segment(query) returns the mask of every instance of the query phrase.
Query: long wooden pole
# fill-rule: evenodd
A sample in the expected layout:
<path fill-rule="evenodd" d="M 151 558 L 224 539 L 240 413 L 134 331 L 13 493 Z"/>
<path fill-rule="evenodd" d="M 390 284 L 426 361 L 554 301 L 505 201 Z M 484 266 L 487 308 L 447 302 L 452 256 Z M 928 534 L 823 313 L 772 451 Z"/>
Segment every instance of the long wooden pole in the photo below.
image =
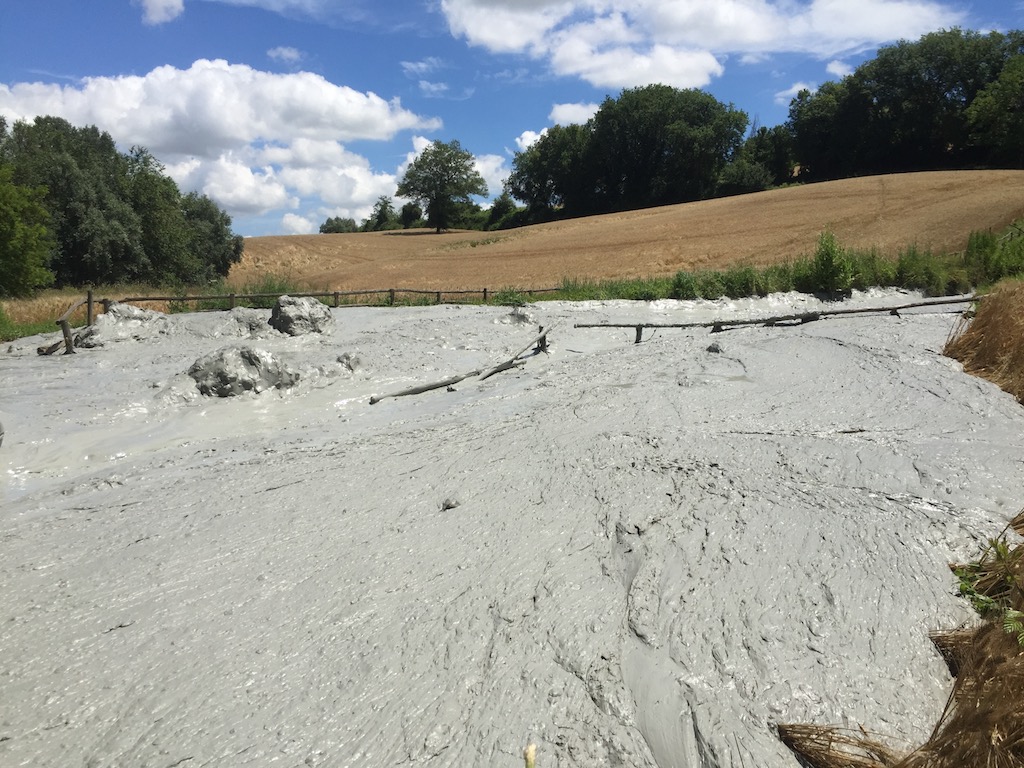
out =
<path fill-rule="evenodd" d="M 813 322 L 823 317 L 865 314 L 870 313 L 887 313 L 898 316 L 899 311 L 914 308 L 955 304 L 967 304 L 985 298 L 985 294 L 966 297 L 941 299 L 909 303 L 888 307 L 873 307 L 850 309 L 822 310 L 753 319 L 719 320 L 683 323 L 579 323 L 574 325 L 575 328 L 632 328 L 636 329 L 677 328 L 701 328 L 705 327 L 721 329 L 727 327 L 750 325 L 773 325 L 786 322 Z"/>

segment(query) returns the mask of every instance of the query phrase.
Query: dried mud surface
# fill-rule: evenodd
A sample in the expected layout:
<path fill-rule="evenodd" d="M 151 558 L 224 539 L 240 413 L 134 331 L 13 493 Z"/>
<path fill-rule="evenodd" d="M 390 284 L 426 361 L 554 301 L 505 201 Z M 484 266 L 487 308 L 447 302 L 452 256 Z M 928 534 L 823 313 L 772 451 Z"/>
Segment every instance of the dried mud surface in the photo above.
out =
<path fill-rule="evenodd" d="M 814 299 L 793 294 L 746 302 L 544 303 L 513 313 L 502 307 L 338 309 L 333 333 L 291 337 L 267 329 L 254 310 L 127 319 L 102 327 L 98 346 L 72 356 L 37 357 L 38 337 L 5 345 L 0 356 L 0 419 L 6 427 L 0 471 L 0 764 L 41 766 L 519 766 L 524 745 L 538 743 L 538 767 L 796 768 L 797 761 L 774 736 L 777 721 L 870 725 L 896 748 L 923 742 L 942 710 L 952 682 L 927 633 L 971 619 L 946 564 L 967 559 L 1019 509 L 1024 495 L 1024 413 L 1014 399 L 940 355 L 954 316 L 932 313 L 837 318 L 791 327 L 750 327 L 715 335 L 701 329 L 648 331 L 638 345 L 632 329 L 575 329 L 586 322 L 685 322 L 770 315 L 821 307 Z M 259 348 L 299 375 L 296 387 L 228 398 L 201 397 L 186 372 L 197 358 L 240 342 Z M 485 381 L 369 404 L 376 396 L 501 362 L 528 343 L 540 324 L 553 328 L 549 350 Z M 879 291 L 852 299 L 855 306 L 903 303 L 912 296 Z"/>
<path fill-rule="evenodd" d="M 723 268 L 740 262 L 760 266 L 812 253 L 821 230 L 831 227 L 843 245 L 894 254 L 911 244 L 944 252 L 963 249 L 971 230 L 1000 229 L 1024 214 L 1024 171 L 953 171 L 865 177 L 775 190 L 758 194 L 586 218 L 497 232 L 451 232 L 438 235 L 425 230 L 337 235 L 276 236 L 247 239 L 243 259 L 231 272 L 230 281 L 239 287 L 266 274 L 278 274 L 311 289 L 349 290 L 397 288 L 428 289 L 555 288 L 564 278 L 613 279 L 672 275 L 682 269 Z"/>

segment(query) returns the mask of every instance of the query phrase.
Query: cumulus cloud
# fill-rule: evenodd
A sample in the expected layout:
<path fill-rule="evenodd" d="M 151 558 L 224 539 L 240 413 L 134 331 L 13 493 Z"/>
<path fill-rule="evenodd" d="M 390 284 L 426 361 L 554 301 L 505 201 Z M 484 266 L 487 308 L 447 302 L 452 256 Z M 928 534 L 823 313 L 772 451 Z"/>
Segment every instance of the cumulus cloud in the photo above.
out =
<path fill-rule="evenodd" d="M 564 103 L 553 105 L 549 118 L 553 123 L 561 125 L 584 124 L 594 116 L 598 110 L 600 105 L 596 103 Z"/>
<path fill-rule="evenodd" d="M 333 205 L 358 208 L 393 190 L 395 175 L 372 172 L 368 160 L 346 150 L 343 143 L 358 140 L 390 140 L 401 131 L 438 129 L 441 121 L 422 117 L 402 107 L 400 102 L 332 83 L 319 75 L 303 72 L 280 75 L 222 61 L 199 60 L 186 70 L 163 65 L 142 76 L 92 77 L 71 85 L 35 83 L 0 84 L 0 113 L 11 122 L 46 115 L 62 116 L 74 125 L 95 125 L 111 134 L 120 146 L 144 145 L 159 159 L 183 189 L 200 191 L 211 196 L 233 216 L 257 215 L 280 208 L 296 208 L 302 196 L 317 196 Z"/>
<path fill-rule="evenodd" d="M 182 14 L 184 10 L 184 0 L 133 0 L 134 5 L 140 5 L 143 9 L 143 20 L 146 25 L 157 25 L 170 21 Z"/>
<path fill-rule="evenodd" d="M 774 96 L 775 104 L 784 105 L 788 104 L 802 90 L 807 90 L 813 93 L 817 89 L 817 85 L 813 83 L 796 82 L 788 89 L 778 92 Z"/>
<path fill-rule="evenodd" d="M 302 52 L 293 47 L 283 46 L 278 46 L 267 51 L 268 57 L 275 61 L 279 61 L 290 64 L 298 63 L 304 57 Z"/>
<path fill-rule="evenodd" d="M 484 179 L 490 194 L 494 196 L 500 194 L 505 180 L 508 176 L 510 171 L 503 156 L 492 154 L 475 156 L 474 167 Z"/>
<path fill-rule="evenodd" d="M 443 0 L 440 5 L 452 33 L 493 52 L 521 52 L 546 61 L 556 74 L 580 78 L 598 87 L 628 87 L 658 82 L 684 87 L 701 87 L 724 72 L 722 61 L 733 54 L 742 62 L 762 61 L 768 54 L 797 52 L 826 58 L 867 48 L 900 38 L 913 38 L 933 29 L 955 26 L 965 20 L 964 14 L 937 0 L 862 0 L 854 5 L 847 0 L 811 0 L 797 3 L 790 0 Z"/>
<path fill-rule="evenodd" d="M 543 129 L 542 131 L 538 132 L 527 130 L 520 134 L 515 140 L 517 146 L 520 151 L 524 151 L 537 142 L 547 131 L 547 129 Z"/>
<path fill-rule="evenodd" d="M 837 60 L 833 60 L 828 63 L 826 67 L 827 72 L 837 77 L 842 78 L 852 74 L 854 68 L 844 62 Z"/>
<path fill-rule="evenodd" d="M 301 216 L 293 213 L 287 213 L 282 217 L 281 224 L 283 231 L 287 234 L 313 234 L 319 231 L 319 222 L 314 220 L 313 218 Z"/>

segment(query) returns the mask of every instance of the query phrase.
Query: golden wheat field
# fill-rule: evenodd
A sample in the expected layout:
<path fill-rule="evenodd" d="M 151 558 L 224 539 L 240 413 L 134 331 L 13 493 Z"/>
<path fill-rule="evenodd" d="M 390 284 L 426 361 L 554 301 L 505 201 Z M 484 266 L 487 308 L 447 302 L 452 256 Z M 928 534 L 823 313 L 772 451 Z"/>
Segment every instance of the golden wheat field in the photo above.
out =
<path fill-rule="evenodd" d="M 271 273 L 308 289 L 354 290 L 391 288 L 454 289 L 544 288 L 558 285 L 565 278 L 596 280 L 670 276 L 683 269 L 721 268 L 739 263 L 762 266 L 812 253 L 821 230 L 831 228 L 843 246 L 893 254 L 910 245 L 941 252 L 960 250 L 972 230 L 1000 229 L 1024 214 L 1024 171 L 954 171 L 875 176 L 783 188 L 756 194 L 569 220 L 498 232 L 416 230 L 352 234 L 275 236 L 247 238 L 242 261 L 232 269 L 228 282 L 239 287 Z"/>

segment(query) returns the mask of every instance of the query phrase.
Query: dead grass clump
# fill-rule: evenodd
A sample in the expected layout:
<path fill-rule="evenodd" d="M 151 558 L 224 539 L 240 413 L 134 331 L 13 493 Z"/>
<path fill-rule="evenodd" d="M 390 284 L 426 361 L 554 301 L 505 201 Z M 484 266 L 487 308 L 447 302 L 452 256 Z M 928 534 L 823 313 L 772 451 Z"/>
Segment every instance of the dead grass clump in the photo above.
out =
<path fill-rule="evenodd" d="M 975 317 L 964 325 L 944 347 L 943 353 L 961 362 L 966 372 L 986 378 L 1011 394 L 1024 404 L 1024 281 L 1015 280 L 1002 282 L 980 303 Z"/>
<path fill-rule="evenodd" d="M 1018 768 L 1024 764 L 1024 651 L 1014 635 L 1004 632 L 1001 622 L 989 621 L 978 630 L 940 721 L 926 743 L 898 763 L 892 768 Z"/>
<path fill-rule="evenodd" d="M 977 628 L 971 627 L 964 627 L 959 629 L 934 631 L 929 633 L 929 637 L 946 663 L 951 675 L 956 677 L 970 653 L 975 639 Z"/>
<path fill-rule="evenodd" d="M 890 768 L 898 761 L 899 756 L 879 741 L 868 736 L 865 731 L 852 731 L 848 729 L 808 724 L 779 724 L 777 728 L 780 738 L 787 747 L 813 768 Z"/>

